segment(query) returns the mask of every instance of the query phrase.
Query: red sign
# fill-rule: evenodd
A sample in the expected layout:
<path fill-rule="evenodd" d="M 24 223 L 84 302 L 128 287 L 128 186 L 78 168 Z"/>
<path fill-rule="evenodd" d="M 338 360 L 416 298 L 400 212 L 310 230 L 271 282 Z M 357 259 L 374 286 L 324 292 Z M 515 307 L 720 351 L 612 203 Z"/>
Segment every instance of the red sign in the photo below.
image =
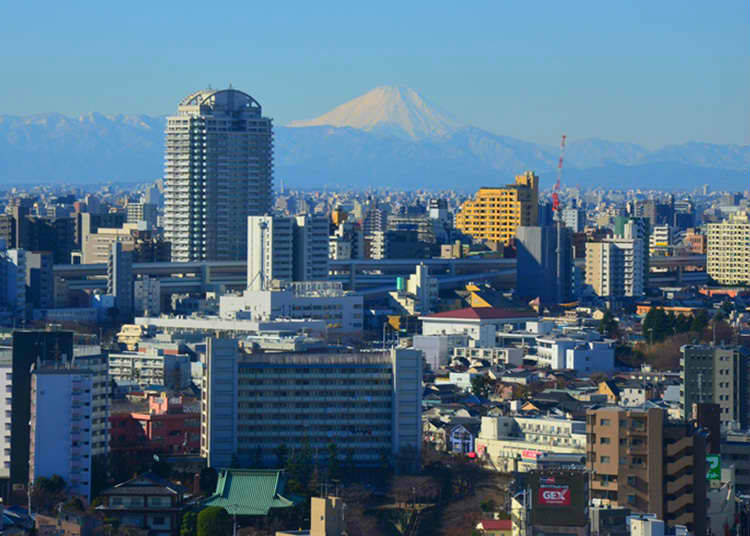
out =
<path fill-rule="evenodd" d="M 538 500 L 540 505 L 551 506 L 570 506 L 571 502 L 571 496 L 569 486 L 553 486 L 549 485 L 547 486 L 540 486 L 538 494 Z"/>
<path fill-rule="evenodd" d="M 522 458 L 528 459 L 532 459 L 536 460 L 542 453 L 541 451 L 526 449 L 522 451 Z"/>

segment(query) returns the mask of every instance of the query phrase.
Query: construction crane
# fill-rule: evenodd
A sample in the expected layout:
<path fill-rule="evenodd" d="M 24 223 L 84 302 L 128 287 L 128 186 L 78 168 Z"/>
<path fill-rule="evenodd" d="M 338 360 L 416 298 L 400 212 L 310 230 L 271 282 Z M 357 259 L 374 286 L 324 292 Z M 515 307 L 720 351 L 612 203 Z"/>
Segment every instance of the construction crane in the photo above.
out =
<path fill-rule="evenodd" d="M 566 139 L 566 135 L 562 134 L 560 155 L 558 163 L 557 178 L 552 195 L 554 218 L 556 226 L 556 277 L 557 281 L 556 286 L 556 296 L 558 304 L 562 303 L 567 293 L 564 288 L 566 282 L 562 275 L 565 271 L 564 260 L 563 221 L 562 215 L 560 210 L 559 193 L 561 185 L 561 181 Z M 569 280 L 566 284 L 570 285 Z"/>
<path fill-rule="evenodd" d="M 556 220 L 562 216 L 559 213 L 560 206 L 559 199 L 559 192 L 561 185 L 561 179 L 566 143 L 566 135 L 562 134 L 560 154 L 558 163 L 557 176 L 556 182 L 553 189 L 552 198 L 553 203 L 552 208 L 555 213 Z"/>

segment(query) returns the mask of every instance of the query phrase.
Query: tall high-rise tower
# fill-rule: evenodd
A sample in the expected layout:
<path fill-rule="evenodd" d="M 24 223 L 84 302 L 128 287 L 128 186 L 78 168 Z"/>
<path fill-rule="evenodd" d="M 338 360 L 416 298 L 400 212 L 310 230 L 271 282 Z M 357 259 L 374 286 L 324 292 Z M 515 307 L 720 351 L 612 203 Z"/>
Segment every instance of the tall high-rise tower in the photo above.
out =
<path fill-rule="evenodd" d="M 247 251 L 247 216 L 267 214 L 272 206 L 273 150 L 272 119 L 263 117 L 260 104 L 248 94 L 231 88 L 223 90 L 201 90 L 185 98 L 178 107 L 178 115 L 168 117 L 166 132 L 165 167 L 165 237 L 171 243 L 172 261 L 181 262 L 197 260 L 243 260 Z"/>

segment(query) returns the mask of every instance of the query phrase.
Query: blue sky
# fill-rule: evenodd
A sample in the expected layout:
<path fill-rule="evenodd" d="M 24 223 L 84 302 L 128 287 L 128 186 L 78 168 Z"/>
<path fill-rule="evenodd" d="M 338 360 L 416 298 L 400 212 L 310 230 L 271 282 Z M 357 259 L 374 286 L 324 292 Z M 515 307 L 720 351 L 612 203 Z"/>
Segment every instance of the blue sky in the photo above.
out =
<path fill-rule="evenodd" d="M 563 131 L 572 139 L 596 137 L 654 146 L 691 141 L 750 144 L 750 4 L 749 0 L 608 2 L 597 1 L 389 2 L 175 2 L 158 0 L 149 2 L 4 2 L 0 4 L 0 114 L 20 115 L 53 111 L 71 114 L 88 112 L 170 114 L 184 95 L 199 87 L 232 85 L 253 95 L 277 124 L 314 117 L 379 85 L 407 85 L 457 118 L 496 133 L 554 145 Z"/>

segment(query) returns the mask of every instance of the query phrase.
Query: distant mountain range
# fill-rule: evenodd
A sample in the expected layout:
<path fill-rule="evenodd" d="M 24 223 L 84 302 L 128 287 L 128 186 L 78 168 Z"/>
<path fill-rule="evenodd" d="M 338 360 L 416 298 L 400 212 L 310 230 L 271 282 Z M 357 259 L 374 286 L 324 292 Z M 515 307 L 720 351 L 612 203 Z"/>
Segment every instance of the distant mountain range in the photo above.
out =
<path fill-rule="evenodd" d="M 535 170 L 541 177 L 543 188 L 552 185 L 558 158 L 558 149 L 499 135 L 464 124 L 425 102 L 415 91 L 407 88 L 379 87 L 317 118 L 275 127 L 275 178 L 287 187 L 389 187 L 472 190 L 481 185 L 505 184 L 525 169 Z M 162 176 L 164 118 L 141 115 L 105 115 L 93 113 L 74 118 L 54 113 L 29 116 L 0 116 L 0 187 L 42 182 L 90 183 L 107 181 L 139 182 L 153 180 Z M 708 183 L 716 188 L 745 189 L 750 179 L 750 146 L 720 145 L 693 142 L 650 150 L 634 144 L 595 139 L 569 140 L 565 162 L 564 180 L 567 185 L 685 189 Z"/>

